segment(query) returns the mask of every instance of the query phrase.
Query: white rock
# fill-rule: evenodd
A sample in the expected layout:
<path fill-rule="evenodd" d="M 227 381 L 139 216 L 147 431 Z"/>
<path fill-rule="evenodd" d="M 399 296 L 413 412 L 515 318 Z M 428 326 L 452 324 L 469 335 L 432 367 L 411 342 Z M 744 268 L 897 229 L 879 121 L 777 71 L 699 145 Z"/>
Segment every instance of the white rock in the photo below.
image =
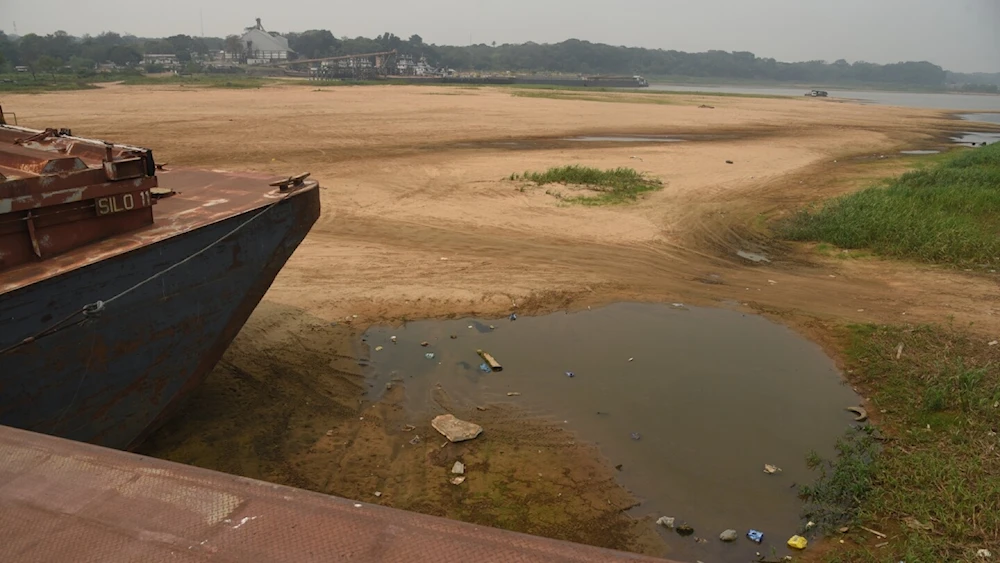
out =
<path fill-rule="evenodd" d="M 465 466 L 461 461 L 456 461 L 452 469 L 453 474 L 461 475 L 465 473 Z"/>
<path fill-rule="evenodd" d="M 674 528 L 675 522 L 675 517 L 667 517 L 665 516 L 660 518 L 656 522 L 657 524 L 663 526 L 667 528 Z"/>
<path fill-rule="evenodd" d="M 450 414 L 437 416 L 433 419 L 431 423 L 434 429 L 438 431 L 452 442 L 459 442 L 473 439 L 479 436 L 484 429 L 480 426 L 469 422 L 463 421 Z"/>

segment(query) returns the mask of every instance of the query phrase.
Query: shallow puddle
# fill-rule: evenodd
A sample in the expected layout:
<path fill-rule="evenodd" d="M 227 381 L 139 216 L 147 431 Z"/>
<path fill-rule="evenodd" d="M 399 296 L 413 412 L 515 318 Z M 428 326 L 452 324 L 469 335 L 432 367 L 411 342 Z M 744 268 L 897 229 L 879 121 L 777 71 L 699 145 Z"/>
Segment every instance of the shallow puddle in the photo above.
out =
<path fill-rule="evenodd" d="M 992 144 L 1000 141 L 1000 133 L 978 132 L 963 132 L 958 136 L 952 137 L 953 142 L 962 145 L 971 145 L 980 146 Z"/>
<path fill-rule="evenodd" d="M 900 152 L 900 154 L 905 155 L 927 155 L 940 154 L 941 150 L 905 150 Z"/>
<path fill-rule="evenodd" d="M 986 122 L 1000 124 L 1000 113 L 972 113 L 968 114 L 964 114 L 960 115 L 961 118 L 970 121 Z"/>
<path fill-rule="evenodd" d="M 406 407 L 416 420 L 440 413 L 432 398 L 439 385 L 452 400 L 472 406 L 511 402 L 531 414 L 562 423 L 583 441 L 597 444 L 612 466 L 620 466 L 619 478 L 643 503 L 633 511 L 634 516 L 671 516 L 694 527 L 694 536 L 684 538 L 663 529 L 674 558 L 720 562 L 752 560 L 754 552 L 787 554 L 785 541 L 802 527 L 797 487 L 815 478 L 805 465 L 805 455 L 812 450 L 832 456 L 835 442 L 852 423 L 852 415 L 843 409 L 859 401 L 821 349 L 787 328 L 761 317 L 724 309 L 625 303 L 592 310 L 519 319 L 430 321 L 411 322 L 401 327 L 374 327 L 364 335 L 371 352 L 370 398 L 377 399 L 390 383 L 404 386 Z M 479 349 L 489 352 L 503 367 L 503 372 L 482 371 Z M 722 545 L 717 536 L 728 528 L 739 530 L 739 541 Z M 750 528 L 765 532 L 763 545 L 756 545 L 744 537 Z M 764 464 L 773 464 L 784 470 L 774 475 L 764 474 Z"/>

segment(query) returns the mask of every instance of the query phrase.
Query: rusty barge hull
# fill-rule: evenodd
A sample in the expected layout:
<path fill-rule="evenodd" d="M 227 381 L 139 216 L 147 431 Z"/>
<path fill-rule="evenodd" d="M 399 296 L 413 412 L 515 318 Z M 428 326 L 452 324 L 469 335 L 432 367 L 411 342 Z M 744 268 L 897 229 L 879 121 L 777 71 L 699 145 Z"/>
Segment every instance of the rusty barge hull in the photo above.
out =
<path fill-rule="evenodd" d="M 0 360 L 4 374 L 0 382 L 0 424 L 117 448 L 129 448 L 137 444 L 167 411 L 214 367 L 318 215 L 318 199 L 298 196 L 263 209 L 255 209 L 21 288 L 1 296 L 4 320 L 0 348 L 12 343 L 13 338 L 40 333 L 55 320 L 72 315 L 82 304 L 97 302 L 118 294 L 184 260 L 189 261 L 108 304 L 98 317 L 12 351 Z M 226 235 L 252 218 L 251 222 L 231 236 Z M 190 257 L 219 239 L 207 252 Z"/>
<path fill-rule="evenodd" d="M 191 170 L 161 171 L 148 150 L 73 137 L 67 130 L 36 131 L 0 125 L 0 424 L 126 450 L 140 443 L 212 369 L 320 214 L 319 186 L 301 176 L 283 181 L 260 175 Z"/>
<path fill-rule="evenodd" d="M 671 563 L 663 560 L 494 529 L 349 500 L 243 478 L 0 426 L 0 561 L 79 562 L 119 561 L 324 563 L 332 561 L 422 563 L 426 562 L 613 563 Z"/>

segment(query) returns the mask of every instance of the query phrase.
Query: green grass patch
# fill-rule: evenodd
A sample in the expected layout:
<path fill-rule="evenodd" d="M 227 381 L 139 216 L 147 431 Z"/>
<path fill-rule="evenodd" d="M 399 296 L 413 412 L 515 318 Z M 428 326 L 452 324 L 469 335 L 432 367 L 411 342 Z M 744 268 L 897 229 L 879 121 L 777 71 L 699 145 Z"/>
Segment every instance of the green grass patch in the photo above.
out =
<path fill-rule="evenodd" d="M 871 563 L 889 561 L 975 561 L 978 549 L 1000 547 L 1000 402 L 1000 348 L 951 328 L 925 327 L 912 328 L 860 325 L 850 327 L 845 335 L 846 350 L 853 383 L 867 389 L 884 437 L 874 436 L 872 430 L 855 432 L 838 446 L 841 455 L 832 462 L 817 461 L 825 471 L 815 486 L 805 489 L 812 512 L 827 526 L 862 525 L 889 534 L 885 541 L 859 529 L 824 557 L 831 562 Z"/>
<path fill-rule="evenodd" d="M 18 73 L 13 75 L 0 75 L 0 92 L 11 93 L 37 93 L 94 89 L 98 87 L 93 84 L 93 79 L 87 78 L 57 75 L 54 79 L 48 75 L 44 76 L 39 75 L 33 80 L 29 74 Z"/>
<path fill-rule="evenodd" d="M 527 181 L 542 186 L 552 184 L 560 184 L 582 188 L 597 193 L 592 195 L 565 196 L 551 192 L 563 201 L 588 205 L 620 204 L 636 201 L 640 194 L 661 189 L 664 185 L 658 179 L 649 177 L 631 168 L 620 168 L 605 170 L 573 165 L 574 166 L 555 167 L 543 172 L 526 172 L 520 175 L 512 174 L 509 179 L 513 181 Z"/>
<path fill-rule="evenodd" d="M 788 239 L 823 241 L 845 249 L 869 249 L 881 255 L 959 266 L 997 267 L 1000 261 L 1000 143 L 981 148 L 952 153 L 923 168 L 800 212 L 780 227 Z"/>
<path fill-rule="evenodd" d="M 248 89 L 260 88 L 274 83 L 277 81 L 265 78 L 236 75 L 223 75 L 200 74 L 187 76 L 177 75 L 162 77 L 141 75 L 128 77 L 122 80 L 122 84 L 131 86 L 138 85 L 174 85 L 209 88 Z"/>

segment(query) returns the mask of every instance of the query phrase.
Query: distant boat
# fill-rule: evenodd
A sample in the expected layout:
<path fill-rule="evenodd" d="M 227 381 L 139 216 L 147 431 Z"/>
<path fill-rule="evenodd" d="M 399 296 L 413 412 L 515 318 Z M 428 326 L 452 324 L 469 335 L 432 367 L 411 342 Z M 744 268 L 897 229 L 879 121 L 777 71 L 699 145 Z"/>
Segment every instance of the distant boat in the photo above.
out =
<path fill-rule="evenodd" d="M 828 94 L 829 95 L 827 91 L 819 90 L 812 90 L 804 96 L 811 97 L 828 97 Z"/>
<path fill-rule="evenodd" d="M 0 121 L 0 424 L 121 449 L 131 449 L 160 424 L 215 365 L 320 214 L 319 186 L 305 174 L 275 182 L 262 176 L 190 170 L 159 171 L 150 150 L 75 137 L 67 130 L 32 130 L 4 124 Z"/>

